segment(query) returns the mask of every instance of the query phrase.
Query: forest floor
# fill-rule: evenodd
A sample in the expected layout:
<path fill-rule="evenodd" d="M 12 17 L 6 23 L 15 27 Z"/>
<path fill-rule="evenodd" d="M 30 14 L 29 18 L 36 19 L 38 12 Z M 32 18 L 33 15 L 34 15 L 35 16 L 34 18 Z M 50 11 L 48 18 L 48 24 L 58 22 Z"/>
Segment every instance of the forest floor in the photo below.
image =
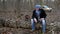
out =
<path fill-rule="evenodd" d="M 36 29 L 35 31 L 31 31 L 31 29 L 19 28 L 15 28 L 5 27 L 1 27 L 0 30 L 0 34 L 42 34 L 41 29 Z"/>

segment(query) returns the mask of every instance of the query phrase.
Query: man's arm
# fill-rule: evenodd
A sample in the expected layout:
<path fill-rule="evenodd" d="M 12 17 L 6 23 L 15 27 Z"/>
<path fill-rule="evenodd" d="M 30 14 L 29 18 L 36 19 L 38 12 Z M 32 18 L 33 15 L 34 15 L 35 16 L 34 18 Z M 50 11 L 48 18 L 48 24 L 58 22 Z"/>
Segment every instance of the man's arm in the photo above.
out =
<path fill-rule="evenodd" d="M 35 18 L 35 11 L 34 9 L 32 16 L 32 18 Z"/>
<path fill-rule="evenodd" d="M 42 18 L 46 18 L 47 15 L 43 9 L 42 10 Z"/>

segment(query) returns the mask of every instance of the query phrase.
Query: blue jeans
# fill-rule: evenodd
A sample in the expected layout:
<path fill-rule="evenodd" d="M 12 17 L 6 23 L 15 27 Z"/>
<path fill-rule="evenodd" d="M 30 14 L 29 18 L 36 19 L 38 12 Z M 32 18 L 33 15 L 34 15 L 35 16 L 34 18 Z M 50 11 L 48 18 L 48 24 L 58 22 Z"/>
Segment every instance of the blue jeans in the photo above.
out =
<path fill-rule="evenodd" d="M 46 21 L 44 20 L 42 20 L 42 32 L 45 32 L 46 30 Z M 35 24 L 34 19 L 31 19 L 32 30 L 35 30 Z"/>
<path fill-rule="evenodd" d="M 44 20 L 42 20 L 42 32 L 44 32 L 45 34 L 46 30 L 46 21 Z"/>
<path fill-rule="evenodd" d="M 31 19 L 32 30 L 35 30 L 35 24 L 33 19 Z"/>

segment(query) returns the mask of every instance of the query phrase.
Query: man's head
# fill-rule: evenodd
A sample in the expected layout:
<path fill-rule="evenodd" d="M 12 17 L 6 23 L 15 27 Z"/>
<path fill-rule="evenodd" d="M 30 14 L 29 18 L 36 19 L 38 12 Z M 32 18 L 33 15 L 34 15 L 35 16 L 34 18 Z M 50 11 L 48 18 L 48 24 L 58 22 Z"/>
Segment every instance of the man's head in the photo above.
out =
<path fill-rule="evenodd" d="M 38 10 L 41 8 L 41 5 L 35 5 L 35 9 Z"/>

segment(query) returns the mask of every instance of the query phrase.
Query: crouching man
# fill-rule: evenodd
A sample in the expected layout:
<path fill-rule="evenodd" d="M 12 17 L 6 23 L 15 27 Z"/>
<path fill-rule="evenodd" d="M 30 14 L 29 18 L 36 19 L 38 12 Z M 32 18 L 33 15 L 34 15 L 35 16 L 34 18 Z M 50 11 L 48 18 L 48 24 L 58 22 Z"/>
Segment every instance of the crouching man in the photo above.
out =
<path fill-rule="evenodd" d="M 31 19 L 32 31 L 36 30 L 35 29 L 35 23 L 37 23 L 39 21 L 43 22 L 42 23 L 42 31 L 45 32 L 46 26 L 46 20 L 45 22 L 46 15 L 45 11 L 43 9 L 42 10 L 40 5 L 35 5 L 35 10 L 33 10 L 32 19 Z"/>

